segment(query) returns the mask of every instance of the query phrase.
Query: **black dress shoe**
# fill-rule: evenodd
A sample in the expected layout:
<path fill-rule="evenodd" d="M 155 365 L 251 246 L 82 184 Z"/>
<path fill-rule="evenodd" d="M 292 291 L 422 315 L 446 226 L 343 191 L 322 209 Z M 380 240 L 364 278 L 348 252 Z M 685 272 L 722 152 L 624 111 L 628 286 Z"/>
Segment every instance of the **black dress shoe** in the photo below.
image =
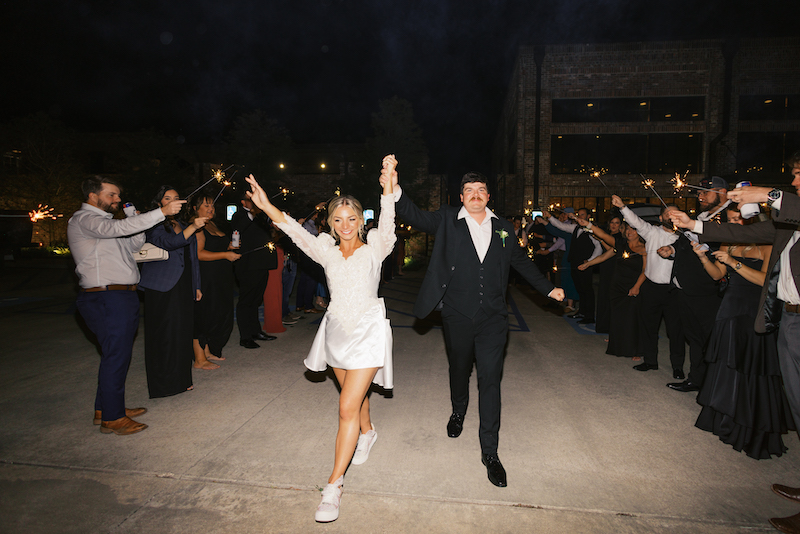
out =
<path fill-rule="evenodd" d="M 462 432 L 463 428 L 463 423 L 465 414 L 453 413 L 447 425 L 447 433 L 449 437 L 454 438 L 459 437 Z"/>
<path fill-rule="evenodd" d="M 682 369 L 678 368 L 674 368 L 673 371 L 673 378 L 677 380 L 685 380 L 685 375 Z"/>
<path fill-rule="evenodd" d="M 482 454 L 482 462 L 487 468 L 487 474 L 491 483 L 499 487 L 506 487 L 507 485 L 506 472 L 496 454 Z"/>
<path fill-rule="evenodd" d="M 700 390 L 700 386 L 691 382 L 690 380 L 685 380 L 684 382 L 676 383 L 668 383 L 666 386 L 674 390 L 682 392 L 691 392 Z"/>
<path fill-rule="evenodd" d="M 578 313 L 575 314 L 570 317 L 574 319 L 581 319 L 581 320 L 585 318 L 585 315 Z"/>
<path fill-rule="evenodd" d="M 262 331 L 252 337 L 253 340 L 257 340 L 270 341 L 277 339 L 277 336 L 273 336 L 266 333 Z"/>
<path fill-rule="evenodd" d="M 250 349 L 255 349 L 261 347 L 251 339 L 240 339 L 240 346 Z"/>
<path fill-rule="evenodd" d="M 578 324 L 594 324 L 596 320 L 588 318 L 585 318 L 578 321 Z"/>
<path fill-rule="evenodd" d="M 635 366 L 632 368 L 638 371 L 642 371 L 657 370 L 659 365 L 655 364 L 642 363 L 640 364 Z"/>

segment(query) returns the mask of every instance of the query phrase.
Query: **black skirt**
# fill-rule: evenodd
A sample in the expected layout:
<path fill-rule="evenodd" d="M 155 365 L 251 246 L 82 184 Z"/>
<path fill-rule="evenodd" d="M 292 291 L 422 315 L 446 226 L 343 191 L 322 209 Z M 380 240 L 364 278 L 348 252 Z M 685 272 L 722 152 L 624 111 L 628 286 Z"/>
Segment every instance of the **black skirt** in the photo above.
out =
<path fill-rule="evenodd" d="M 145 289 L 145 362 L 149 394 L 150 398 L 166 397 L 187 391 L 192 385 L 193 344 L 194 298 L 192 286 L 191 264 L 187 250 L 185 267 L 180 279 L 171 290 L 164 292 L 149 289 Z"/>

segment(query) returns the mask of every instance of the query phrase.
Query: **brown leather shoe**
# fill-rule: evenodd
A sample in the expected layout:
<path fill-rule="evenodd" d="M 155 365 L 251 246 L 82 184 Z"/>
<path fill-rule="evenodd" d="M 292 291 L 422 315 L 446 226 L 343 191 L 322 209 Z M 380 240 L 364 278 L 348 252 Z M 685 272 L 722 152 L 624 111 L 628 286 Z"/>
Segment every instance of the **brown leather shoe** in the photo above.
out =
<path fill-rule="evenodd" d="M 147 409 L 143 407 L 135 408 L 132 409 L 126 408 L 125 415 L 130 418 L 137 417 L 146 413 Z M 102 421 L 102 412 L 99 410 L 95 410 L 94 414 L 93 425 L 100 425 Z"/>
<path fill-rule="evenodd" d="M 768 521 L 779 531 L 789 534 L 800 534 L 800 514 L 796 514 L 796 515 L 784 518 L 772 518 Z"/>
<path fill-rule="evenodd" d="M 773 492 L 785 498 L 794 502 L 800 502 L 800 488 L 794 488 L 786 486 L 779 484 L 773 484 L 772 487 Z"/>
<path fill-rule="evenodd" d="M 126 416 L 113 421 L 102 421 L 100 427 L 101 433 L 114 433 L 118 435 L 127 435 L 136 433 L 146 429 L 148 425 L 137 422 Z"/>

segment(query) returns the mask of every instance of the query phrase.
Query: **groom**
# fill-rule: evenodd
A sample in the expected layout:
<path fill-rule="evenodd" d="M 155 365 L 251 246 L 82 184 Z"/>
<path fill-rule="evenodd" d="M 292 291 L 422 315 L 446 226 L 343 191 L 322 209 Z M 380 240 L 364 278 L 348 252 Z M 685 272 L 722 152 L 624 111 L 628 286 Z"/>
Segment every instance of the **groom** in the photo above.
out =
<path fill-rule="evenodd" d="M 393 174 L 392 179 L 398 216 L 413 227 L 436 237 L 433 253 L 414 310 L 416 317 L 423 318 L 440 305 L 449 362 L 451 398 L 453 412 L 447 426 L 448 437 L 456 438 L 461 434 L 468 403 L 468 385 L 474 359 L 477 370 L 482 458 L 491 482 L 498 487 L 507 486 L 506 473 L 497 455 L 501 405 L 500 387 L 508 329 L 507 309 L 505 295 L 511 266 L 539 292 L 559 301 L 564 299 L 564 291 L 553 286 L 541 273 L 519 245 L 511 222 L 499 218 L 487 208 L 489 197 L 486 177 L 471 171 L 463 177 L 461 184 L 461 208 L 445 205 L 435 212 L 421 211 L 402 191 L 397 182 L 397 173 Z"/>

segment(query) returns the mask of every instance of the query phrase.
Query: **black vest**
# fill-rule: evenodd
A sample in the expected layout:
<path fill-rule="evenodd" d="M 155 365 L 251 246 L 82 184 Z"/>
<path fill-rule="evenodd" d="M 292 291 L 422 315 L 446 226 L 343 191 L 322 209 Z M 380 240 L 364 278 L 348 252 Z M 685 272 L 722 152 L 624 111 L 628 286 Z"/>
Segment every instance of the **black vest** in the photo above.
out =
<path fill-rule="evenodd" d="M 494 313 L 507 314 L 505 299 L 505 289 L 502 285 L 502 274 L 499 247 L 503 247 L 498 239 L 493 239 L 482 264 L 473 245 L 464 251 L 464 257 L 455 268 L 443 300 L 445 304 L 469 318 L 473 318 L 479 309 L 483 308 L 488 315 Z M 506 246 L 517 246 L 516 242 L 509 240 Z"/>
<path fill-rule="evenodd" d="M 576 227 L 573 232 L 568 256 L 568 260 L 572 266 L 572 268 L 576 268 L 591 257 L 595 249 L 589 232 L 584 231 L 579 235 L 577 235 L 581 227 Z"/>

